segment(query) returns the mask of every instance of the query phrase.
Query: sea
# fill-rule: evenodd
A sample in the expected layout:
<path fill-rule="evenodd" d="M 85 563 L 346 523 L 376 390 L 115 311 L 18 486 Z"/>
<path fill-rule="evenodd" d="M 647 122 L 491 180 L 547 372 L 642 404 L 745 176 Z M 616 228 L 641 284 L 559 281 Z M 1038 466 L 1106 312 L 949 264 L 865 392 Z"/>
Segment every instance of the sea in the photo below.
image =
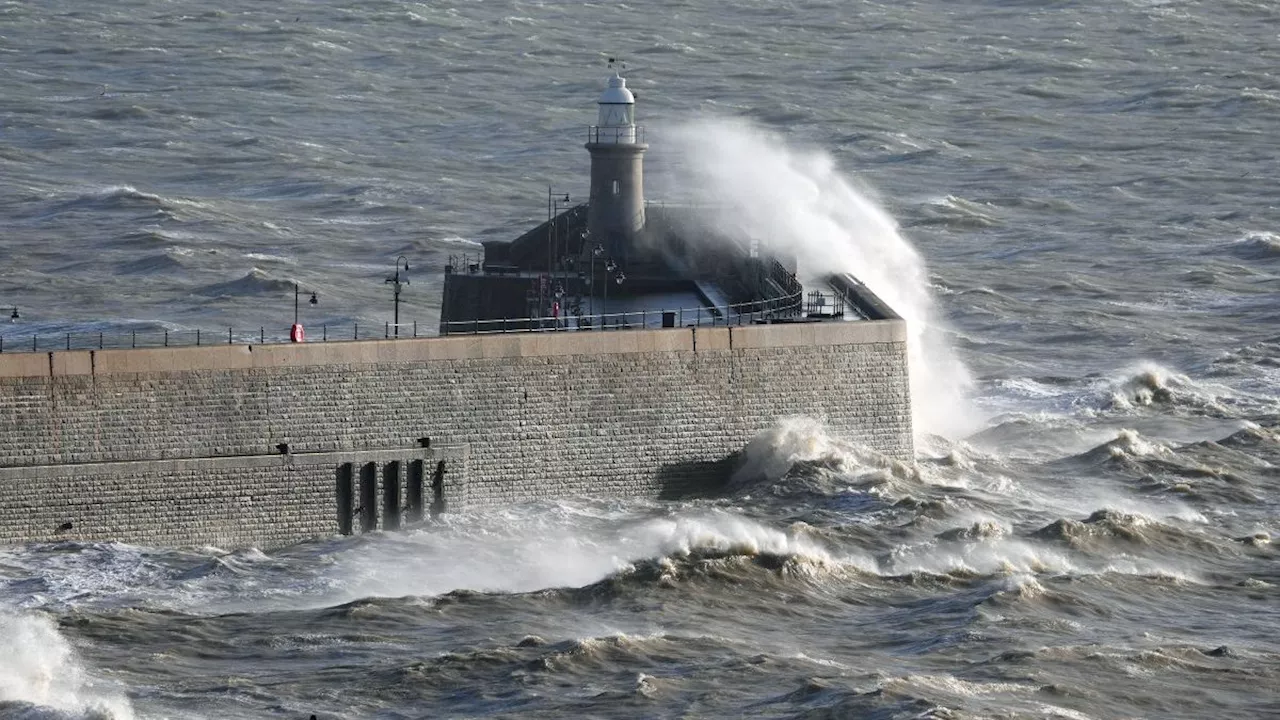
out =
<path fill-rule="evenodd" d="M 852 271 L 909 318 L 916 460 L 895 463 L 801 415 L 743 443 L 741 465 L 724 494 L 690 501 L 577 499 L 453 514 L 407 532 L 318 539 L 283 548 L 170 548 L 111 543 L 35 544 L 0 548 L 0 719 L 521 718 L 1280 718 L 1280 267 L 1280 5 L 1262 0 L 780 0 L 611 2 L 339 0 L 0 0 L 0 335 L 10 353 L 34 336 L 284 332 L 298 310 L 310 333 L 358 324 L 379 334 L 394 317 L 391 275 L 402 269 L 401 319 L 434 333 L 444 268 L 545 220 L 549 194 L 586 200 L 589 160 L 583 145 L 607 76 L 624 74 L 645 128 L 647 199 L 700 205 L 728 229 L 796 256 L 803 274 Z"/>

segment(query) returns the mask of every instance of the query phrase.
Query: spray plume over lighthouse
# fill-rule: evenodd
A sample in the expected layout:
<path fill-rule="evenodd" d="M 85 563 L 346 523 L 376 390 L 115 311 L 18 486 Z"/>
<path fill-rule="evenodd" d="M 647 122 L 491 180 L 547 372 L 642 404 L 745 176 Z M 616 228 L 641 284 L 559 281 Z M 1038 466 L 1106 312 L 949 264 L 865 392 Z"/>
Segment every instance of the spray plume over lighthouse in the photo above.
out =
<path fill-rule="evenodd" d="M 485 241 L 483 258 L 454 257 L 446 268 L 440 327 L 441 335 L 532 330 L 583 330 L 683 326 L 709 324 L 733 325 L 844 319 L 875 320 L 895 315 L 851 276 L 820 277 L 806 293 L 795 274 L 796 260 L 777 248 L 761 250 L 758 228 L 727 230 L 717 226 L 709 209 L 682 202 L 649 204 L 644 191 L 644 156 L 648 148 L 643 127 L 636 124 L 636 101 L 624 78 L 614 71 L 597 99 L 596 124 L 588 125 L 586 148 L 590 156 L 589 201 L 565 208 L 548 191 L 548 219 L 512 241 Z"/>

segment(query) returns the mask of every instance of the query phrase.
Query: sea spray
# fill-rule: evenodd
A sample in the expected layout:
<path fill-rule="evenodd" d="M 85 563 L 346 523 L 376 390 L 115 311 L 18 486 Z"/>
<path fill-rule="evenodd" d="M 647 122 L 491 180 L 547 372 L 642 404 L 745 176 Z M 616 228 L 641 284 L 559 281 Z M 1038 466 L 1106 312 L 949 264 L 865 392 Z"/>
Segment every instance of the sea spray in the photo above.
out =
<path fill-rule="evenodd" d="M 966 397 L 973 380 L 943 335 L 929 290 L 930 282 L 921 256 L 902 235 L 895 220 L 841 171 L 827 153 L 794 149 L 778 136 L 739 121 L 712 119 L 687 124 L 673 131 L 673 152 L 685 159 L 671 175 L 672 191 L 706 208 L 703 216 L 711 235 L 758 242 L 763 249 L 796 256 L 799 279 L 810 283 L 829 273 L 846 272 L 853 274 L 901 315 L 908 323 L 912 397 L 916 432 L 959 437 L 977 426 Z"/>
<path fill-rule="evenodd" d="M 134 717 L 130 702 L 121 694 L 103 689 L 84 671 L 73 648 L 49 618 L 38 614 L 10 614 L 0 609 L 0 703 L 23 703 L 97 720 L 130 720 Z"/>

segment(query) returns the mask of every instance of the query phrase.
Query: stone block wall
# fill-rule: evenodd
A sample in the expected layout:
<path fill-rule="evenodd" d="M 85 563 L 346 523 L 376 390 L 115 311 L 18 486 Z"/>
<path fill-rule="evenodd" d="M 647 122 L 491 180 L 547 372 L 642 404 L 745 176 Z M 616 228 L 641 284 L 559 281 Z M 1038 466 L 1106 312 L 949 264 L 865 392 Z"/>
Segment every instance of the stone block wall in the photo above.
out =
<path fill-rule="evenodd" d="M 451 510 L 572 495 L 661 495 L 695 488 L 724 473 L 722 460 L 781 418 L 800 415 L 824 420 L 836 433 L 902 460 L 913 455 L 904 327 L 900 320 L 714 328 L 512 334 L 383 341 L 70 352 L 0 355 L 0 483 L 10 501 L 0 505 L 0 541 L 69 538 L 180 545 L 271 546 L 334 533 L 339 527 L 336 472 L 340 463 L 446 458 L 445 496 Z"/>

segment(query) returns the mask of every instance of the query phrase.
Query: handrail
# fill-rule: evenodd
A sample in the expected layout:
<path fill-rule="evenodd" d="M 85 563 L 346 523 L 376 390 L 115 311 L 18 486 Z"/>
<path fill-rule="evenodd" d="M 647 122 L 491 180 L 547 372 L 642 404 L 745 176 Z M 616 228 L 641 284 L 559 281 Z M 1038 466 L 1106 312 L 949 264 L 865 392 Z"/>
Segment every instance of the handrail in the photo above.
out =
<path fill-rule="evenodd" d="M 645 140 L 644 125 L 606 126 L 590 125 L 588 129 L 587 140 L 588 144 L 644 144 Z"/>
<path fill-rule="evenodd" d="M 211 331 L 202 328 L 174 330 L 133 330 L 121 332 L 79 332 L 18 334 L 14 333 L 0 334 L 0 353 L 6 354 L 79 350 L 100 350 L 175 347 L 204 347 L 222 345 L 291 344 L 291 326 L 274 327 L 261 326 L 256 329 L 221 328 Z M 332 342 L 356 340 L 389 339 L 397 327 L 395 323 L 383 323 L 383 334 L 378 334 L 376 324 L 338 324 L 323 323 L 309 327 L 306 342 Z M 399 323 L 400 337 L 420 337 L 417 321 Z"/>
<path fill-rule="evenodd" d="M 581 331 L 665 327 L 666 313 L 676 327 L 740 325 L 799 315 L 803 312 L 803 292 L 798 291 L 782 297 L 718 306 L 712 305 L 687 308 L 651 308 L 633 311 L 585 315 L 484 319 L 440 323 L 441 335 L 533 332 L 574 330 Z M 0 334 L 0 354 L 64 351 L 235 345 L 291 344 L 290 329 L 282 326 L 278 329 L 262 326 L 251 330 L 238 330 L 232 327 L 210 331 L 204 329 L 176 330 L 136 330 L 116 333 L 90 332 Z M 378 334 L 376 324 L 365 324 L 363 336 L 360 323 L 336 324 L 323 323 L 312 328 L 306 342 L 335 342 L 355 340 L 390 339 L 396 327 L 395 323 L 383 323 L 383 334 Z M 399 323 L 401 338 L 420 338 L 417 321 Z"/>
<path fill-rule="evenodd" d="M 783 297 L 718 306 L 713 305 L 690 308 L 655 308 L 632 311 L 586 315 L 479 319 L 441 322 L 441 335 L 560 331 L 573 330 L 578 331 L 664 327 L 669 319 L 677 327 L 725 326 L 734 324 L 743 325 L 780 317 L 793 317 L 802 313 L 803 291 L 798 291 Z"/>

